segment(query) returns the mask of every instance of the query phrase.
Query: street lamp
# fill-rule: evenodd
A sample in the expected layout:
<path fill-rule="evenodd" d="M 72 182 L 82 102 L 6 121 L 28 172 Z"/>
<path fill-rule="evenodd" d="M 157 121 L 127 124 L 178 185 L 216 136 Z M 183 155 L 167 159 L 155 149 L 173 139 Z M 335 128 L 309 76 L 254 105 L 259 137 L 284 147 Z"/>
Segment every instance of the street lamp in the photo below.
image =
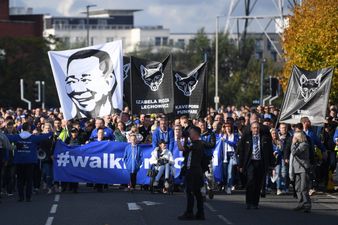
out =
<path fill-rule="evenodd" d="M 219 25 L 219 18 L 222 17 L 226 17 L 224 16 L 216 16 L 216 25 L 215 44 L 215 95 L 214 100 L 215 106 L 215 110 L 218 111 L 219 105 L 218 87 L 218 43 Z"/>
<path fill-rule="evenodd" d="M 87 12 L 86 10 L 87 14 L 87 22 L 86 20 L 87 28 L 86 26 L 87 30 L 87 46 L 89 46 L 89 10 L 91 7 L 95 7 L 98 6 L 93 4 L 91 5 L 86 5 Z"/>
<path fill-rule="evenodd" d="M 265 57 L 264 59 L 263 57 L 261 60 L 261 69 L 260 84 L 260 105 L 263 105 L 263 89 L 264 73 L 264 65 L 266 61 Z"/>

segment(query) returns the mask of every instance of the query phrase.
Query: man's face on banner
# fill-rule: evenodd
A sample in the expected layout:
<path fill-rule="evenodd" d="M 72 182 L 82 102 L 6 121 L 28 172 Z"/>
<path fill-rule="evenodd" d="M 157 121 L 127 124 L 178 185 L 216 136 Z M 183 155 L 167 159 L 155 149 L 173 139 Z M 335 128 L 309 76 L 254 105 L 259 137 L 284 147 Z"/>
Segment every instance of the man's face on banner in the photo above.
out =
<path fill-rule="evenodd" d="M 87 111 L 93 111 L 98 103 L 106 96 L 107 96 L 112 89 L 113 85 L 115 82 L 115 76 L 112 75 L 112 70 L 107 68 L 106 73 L 103 72 L 108 65 L 104 62 L 100 63 L 97 57 L 92 56 L 87 58 L 77 59 L 71 61 L 69 65 L 68 72 L 66 80 L 66 91 L 68 95 L 80 110 Z"/>

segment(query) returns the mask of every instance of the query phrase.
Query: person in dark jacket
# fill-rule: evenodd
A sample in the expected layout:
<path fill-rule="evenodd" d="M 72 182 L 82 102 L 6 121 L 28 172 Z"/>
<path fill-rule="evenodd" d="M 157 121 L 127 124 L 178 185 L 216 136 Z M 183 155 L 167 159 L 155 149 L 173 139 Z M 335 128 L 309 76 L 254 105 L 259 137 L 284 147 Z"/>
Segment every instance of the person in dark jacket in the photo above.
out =
<path fill-rule="evenodd" d="M 207 127 L 206 122 L 202 119 L 201 118 L 198 122 L 198 126 L 201 130 L 201 135 L 200 137 L 204 145 L 204 153 L 208 158 L 209 162 L 208 167 L 208 171 L 205 172 L 205 174 L 207 190 L 206 190 L 203 186 L 202 191 L 203 196 L 205 196 L 207 191 L 208 193 L 209 199 L 212 199 L 214 195 L 213 191 L 215 187 L 215 183 L 213 169 L 212 161 L 213 155 L 213 151 L 216 144 L 216 138 L 215 133 L 207 129 Z"/>
<path fill-rule="evenodd" d="M 8 161 L 9 157 L 9 153 L 11 149 L 11 146 L 9 141 L 6 135 L 4 134 L 0 131 L 0 190 L 2 187 L 2 169 L 4 162 Z"/>
<path fill-rule="evenodd" d="M 73 127 L 70 132 L 71 135 L 67 138 L 66 137 L 65 144 L 66 144 L 70 146 L 79 146 L 83 144 L 84 144 L 84 140 L 82 140 L 79 134 L 79 130 L 77 128 Z M 68 186 L 70 191 L 73 191 L 73 193 L 77 193 L 78 192 L 78 188 L 79 184 L 75 182 L 61 182 L 62 190 L 62 192 L 64 192 L 66 191 Z"/>
<path fill-rule="evenodd" d="M 272 160 L 273 156 L 271 136 L 268 136 L 261 132 L 260 131 L 260 124 L 257 122 L 253 122 L 251 125 L 251 130 L 250 134 L 243 136 L 238 145 L 239 157 L 239 165 L 240 171 L 246 175 L 247 182 L 246 189 L 246 203 L 247 209 L 252 209 L 250 208 L 258 209 L 259 202 L 260 196 L 260 191 L 262 187 L 263 181 L 264 176 L 272 165 Z"/>
<path fill-rule="evenodd" d="M 292 140 L 292 137 L 288 131 L 288 127 L 287 124 L 283 123 L 280 123 L 279 128 L 279 138 L 281 142 L 282 148 L 281 146 L 282 156 L 283 158 L 281 163 L 282 167 L 282 179 L 284 179 L 285 185 L 285 189 L 282 191 L 288 192 L 290 184 L 289 174 L 288 169 L 289 171 L 289 163 Z"/>
<path fill-rule="evenodd" d="M 192 126 L 189 131 L 190 141 L 191 139 L 191 144 L 189 145 L 182 146 L 181 142 L 177 141 L 178 148 L 183 152 L 186 169 L 185 174 L 185 184 L 187 200 L 187 206 L 186 210 L 183 215 L 178 217 L 179 220 L 190 220 L 194 219 L 201 220 L 205 220 L 204 210 L 203 203 L 203 199 L 201 191 L 201 187 L 203 186 L 203 172 L 202 168 L 204 153 L 204 143 L 200 139 L 201 130 L 198 127 Z M 193 213 L 194 203 L 194 198 L 196 198 L 197 204 L 197 212 L 195 217 Z M 175 140 L 180 140 L 182 137 L 176 137 Z"/>

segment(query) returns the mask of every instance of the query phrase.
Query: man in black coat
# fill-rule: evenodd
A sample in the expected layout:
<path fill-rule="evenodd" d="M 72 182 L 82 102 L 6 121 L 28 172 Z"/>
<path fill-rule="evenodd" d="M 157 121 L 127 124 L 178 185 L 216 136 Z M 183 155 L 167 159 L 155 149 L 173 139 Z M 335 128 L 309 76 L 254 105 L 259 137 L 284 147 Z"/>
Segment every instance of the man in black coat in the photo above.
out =
<path fill-rule="evenodd" d="M 205 218 L 204 214 L 203 199 L 201 191 L 201 187 L 203 186 L 203 172 L 202 168 L 204 160 L 204 143 L 200 140 L 201 130 L 200 128 L 193 126 L 189 129 L 189 133 L 191 144 L 183 146 L 180 141 L 177 141 L 178 148 L 183 151 L 185 167 L 186 167 L 185 174 L 185 184 L 187 200 L 187 207 L 185 213 L 177 218 L 180 220 L 190 220 L 195 219 L 200 220 L 204 220 Z M 194 203 L 194 198 L 196 198 L 197 204 L 197 212 L 195 217 L 193 213 Z M 176 140 L 180 140 L 181 137 L 176 137 Z"/>
<path fill-rule="evenodd" d="M 252 122 L 251 125 L 251 132 L 243 136 L 238 146 L 238 150 L 240 155 L 239 160 L 239 165 L 240 171 L 246 175 L 247 182 L 246 189 L 246 201 L 247 209 L 253 208 L 258 209 L 259 200 L 260 196 L 260 191 L 262 187 L 264 175 L 265 175 L 272 163 L 273 154 L 271 137 L 268 135 L 260 131 L 260 124 L 257 122 Z"/>

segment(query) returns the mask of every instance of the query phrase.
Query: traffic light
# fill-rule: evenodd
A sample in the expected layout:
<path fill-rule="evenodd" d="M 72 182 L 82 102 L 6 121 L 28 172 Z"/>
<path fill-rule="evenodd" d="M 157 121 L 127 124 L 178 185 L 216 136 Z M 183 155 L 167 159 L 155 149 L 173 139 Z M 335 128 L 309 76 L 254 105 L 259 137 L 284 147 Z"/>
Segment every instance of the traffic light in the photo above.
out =
<path fill-rule="evenodd" d="M 270 78 L 265 78 L 263 82 L 263 95 L 269 95 L 271 94 L 270 83 Z"/>
<path fill-rule="evenodd" d="M 271 95 L 274 96 L 279 95 L 279 80 L 277 78 L 273 77 L 272 76 L 270 84 L 271 86 Z"/>
<path fill-rule="evenodd" d="M 39 81 L 35 81 L 33 90 L 34 94 L 34 98 L 35 102 L 41 102 L 41 82 Z"/>

